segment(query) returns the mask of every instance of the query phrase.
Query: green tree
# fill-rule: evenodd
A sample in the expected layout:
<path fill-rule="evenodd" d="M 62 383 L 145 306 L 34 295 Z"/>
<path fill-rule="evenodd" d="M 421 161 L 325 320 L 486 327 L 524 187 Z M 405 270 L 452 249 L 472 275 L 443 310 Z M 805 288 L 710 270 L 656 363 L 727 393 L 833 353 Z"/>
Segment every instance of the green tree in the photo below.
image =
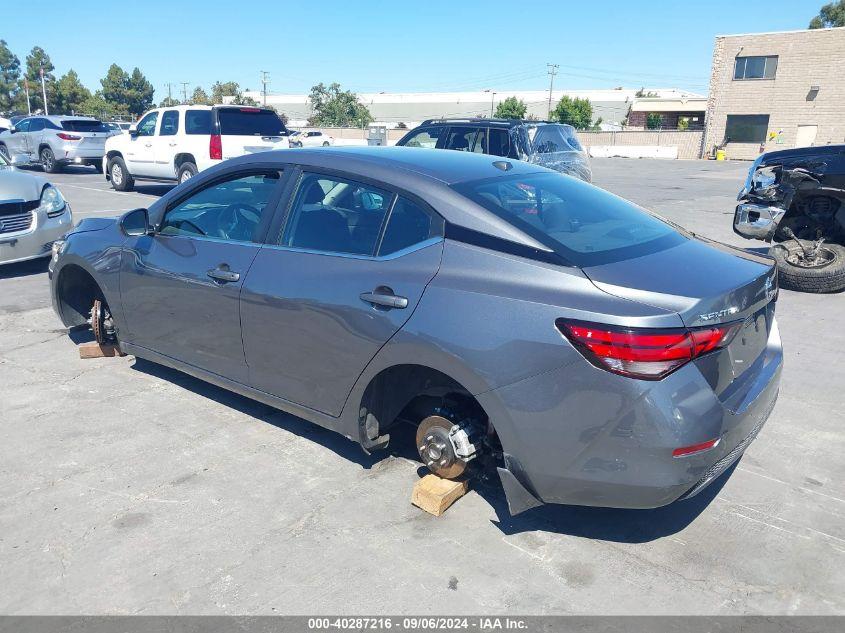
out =
<path fill-rule="evenodd" d="M 160 102 L 158 107 L 164 108 L 165 107 L 172 107 L 180 104 L 179 100 L 168 96 L 166 97 Z"/>
<path fill-rule="evenodd" d="M 0 112 L 5 112 L 9 113 L 15 109 L 18 103 L 19 82 L 21 74 L 20 69 L 20 61 L 9 49 L 5 40 L 0 39 Z"/>
<path fill-rule="evenodd" d="M 662 117 L 659 113 L 653 112 L 649 112 L 646 117 L 646 125 L 647 129 L 658 129 L 662 128 Z"/>
<path fill-rule="evenodd" d="M 521 100 L 514 96 L 511 96 L 500 102 L 497 107 L 495 113 L 495 118 L 514 119 L 523 119 L 527 112 L 527 105 Z"/>
<path fill-rule="evenodd" d="M 153 105 L 154 88 L 139 69 L 135 67 L 128 79 L 127 87 L 128 91 L 128 99 L 127 106 L 130 113 L 136 117 L 141 115 Z"/>
<path fill-rule="evenodd" d="M 115 104 L 128 104 L 128 89 L 129 75 L 119 66 L 113 63 L 109 68 L 104 78 L 100 81 L 102 88 L 100 94 L 105 101 Z"/>
<path fill-rule="evenodd" d="M 322 82 L 312 87 L 309 97 L 314 114 L 309 120 L 309 124 L 314 125 L 345 127 L 349 126 L 362 127 L 372 122 L 373 118 L 367 107 L 359 102 L 356 93 L 349 91 L 342 91 L 340 84 L 335 82 L 326 87 Z"/>
<path fill-rule="evenodd" d="M 131 75 L 116 64 L 112 64 L 109 68 L 105 77 L 101 81 L 102 91 L 102 98 L 111 105 L 111 110 L 126 112 L 136 117 L 141 115 L 153 105 L 154 88 L 137 67 L 133 69 Z"/>
<path fill-rule="evenodd" d="M 67 114 L 75 113 L 80 111 L 84 103 L 91 97 L 91 93 L 81 82 L 76 72 L 71 68 L 67 73 L 60 78 L 56 84 L 56 89 L 58 106 L 57 111 Z"/>
<path fill-rule="evenodd" d="M 80 111 L 85 114 L 97 117 L 103 120 L 108 120 L 118 118 L 129 118 L 129 112 L 126 104 L 120 104 L 107 100 L 104 96 L 102 91 L 98 91 L 86 99 L 80 107 Z"/>
<path fill-rule="evenodd" d="M 211 105 L 211 100 L 207 93 L 203 89 L 201 86 L 197 86 L 194 91 L 191 97 L 190 102 L 191 104 L 204 105 Z"/>
<path fill-rule="evenodd" d="M 809 29 L 816 29 L 838 27 L 845 26 L 845 0 L 837 0 L 839 1 L 829 3 L 822 6 L 817 16 L 813 18 L 809 24 Z"/>
<path fill-rule="evenodd" d="M 41 85 L 41 72 L 43 68 L 45 88 L 47 95 L 47 106 L 49 111 L 57 110 L 59 106 L 55 85 L 55 77 L 52 71 L 55 69 L 48 54 L 40 46 L 34 46 L 25 60 L 25 70 L 24 77 L 28 80 L 31 106 L 33 110 L 44 110 Z"/>
<path fill-rule="evenodd" d="M 212 86 L 211 103 L 214 104 L 218 104 L 223 103 L 223 97 L 233 97 L 237 98 L 240 94 L 239 84 L 233 81 L 223 82 L 218 81 Z"/>
<path fill-rule="evenodd" d="M 586 130 L 592 128 L 592 118 L 593 110 L 589 99 L 576 97 L 572 98 L 565 95 L 561 99 L 551 114 L 552 120 L 571 125 L 577 129 L 582 130 Z"/>

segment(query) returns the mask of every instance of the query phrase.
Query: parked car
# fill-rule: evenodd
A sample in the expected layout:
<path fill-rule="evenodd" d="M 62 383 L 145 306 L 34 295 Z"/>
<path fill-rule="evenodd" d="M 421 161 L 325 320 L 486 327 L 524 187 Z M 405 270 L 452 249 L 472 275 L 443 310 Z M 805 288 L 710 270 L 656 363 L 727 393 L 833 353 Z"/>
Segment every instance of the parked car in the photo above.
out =
<path fill-rule="evenodd" d="M 592 175 L 588 156 L 579 142 L 574 128 L 566 124 L 508 119 L 469 118 L 465 119 L 429 119 L 403 136 L 395 145 L 401 146 L 444 149 L 487 154 L 521 160 L 546 167 L 590 182 Z"/>
<path fill-rule="evenodd" d="M 0 264 L 6 264 L 50 256 L 53 243 L 65 234 L 72 227 L 72 214 L 70 206 L 64 199 L 59 190 L 42 177 L 15 169 L 4 156 L 0 154 Z"/>
<path fill-rule="evenodd" d="M 106 140 L 110 133 L 108 127 L 96 118 L 79 116 L 39 116 L 25 117 L 14 123 L 14 127 L 0 134 L 0 154 L 4 154 L 13 165 L 27 165 L 40 164 L 46 173 L 57 173 L 68 164 L 89 165 L 100 171 Z"/>
<path fill-rule="evenodd" d="M 265 108 L 218 105 L 180 105 L 151 110 L 129 128 L 128 134 L 115 135 L 108 139 L 102 163 L 106 178 L 118 192 L 131 190 L 136 179 L 184 182 L 198 173 L 226 159 L 252 153 L 288 147 L 288 131 L 275 111 Z"/>
<path fill-rule="evenodd" d="M 107 122 L 106 124 L 110 131 L 112 135 L 128 132 L 131 126 L 131 123 L 125 122 Z"/>
<path fill-rule="evenodd" d="M 227 161 L 174 188 L 147 209 L 136 209 L 117 219 L 85 219 L 57 249 L 49 269 L 53 306 L 66 327 L 84 325 L 93 312 L 95 331 L 125 352 L 175 368 L 344 434 L 369 451 L 384 447 L 399 421 L 415 423 L 419 457 L 435 474 L 455 478 L 474 466 L 495 463 L 513 513 L 543 502 L 639 508 L 657 507 L 698 493 L 737 460 L 762 427 L 776 401 L 783 355 L 775 317 L 776 273 L 772 259 L 696 237 L 599 188 L 535 165 L 477 154 L 385 147 L 268 151 Z"/>
<path fill-rule="evenodd" d="M 324 147 L 334 145 L 334 138 L 318 130 L 304 130 L 299 132 L 293 137 L 290 138 L 290 147 Z"/>
<path fill-rule="evenodd" d="M 845 145 L 828 145 L 776 151 L 763 154 L 751 165 L 744 185 L 739 194 L 734 219 L 734 231 L 745 238 L 774 242 L 769 252 L 776 259 L 782 287 L 802 291 L 819 293 L 845 291 Z"/>
<path fill-rule="evenodd" d="M 0 115 L 0 133 L 9 129 L 13 126 L 11 122 L 8 118 L 2 117 Z"/>

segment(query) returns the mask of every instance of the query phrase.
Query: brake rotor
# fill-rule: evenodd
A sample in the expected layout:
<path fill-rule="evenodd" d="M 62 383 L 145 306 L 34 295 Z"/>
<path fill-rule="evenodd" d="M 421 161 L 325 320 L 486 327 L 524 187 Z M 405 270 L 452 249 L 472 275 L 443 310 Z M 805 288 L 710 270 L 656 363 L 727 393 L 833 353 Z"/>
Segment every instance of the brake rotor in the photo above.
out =
<path fill-rule="evenodd" d="M 431 415 L 422 420 L 416 434 L 416 443 L 421 460 L 425 463 L 431 472 L 443 478 L 452 479 L 456 478 L 463 474 L 467 467 L 467 462 L 457 456 L 449 433 L 454 425 L 453 422 L 439 415 Z"/>
<path fill-rule="evenodd" d="M 100 299 L 96 299 L 93 304 L 91 312 L 91 326 L 96 342 L 100 344 L 108 343 L 113 336 L 113 326 L 111 316 L 104 302 Z"/>

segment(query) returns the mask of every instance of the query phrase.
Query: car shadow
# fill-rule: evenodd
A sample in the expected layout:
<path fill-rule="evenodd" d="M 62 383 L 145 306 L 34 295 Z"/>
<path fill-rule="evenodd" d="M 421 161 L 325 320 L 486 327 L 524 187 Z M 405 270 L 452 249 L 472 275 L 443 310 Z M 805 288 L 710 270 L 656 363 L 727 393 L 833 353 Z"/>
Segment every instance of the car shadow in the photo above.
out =
<path fill-rule="evenodd" d="M 515 516 L 510 515 L 504 493 L 495 470 L 474 472 L 471 488 L 493 508 L 497 518 L 491 522 L 506 536 L 525 532 L 540 531 L 622 543 L 645 543 L 679 532 L 691 523 L 715 498 L 735 468 L 735 464 L 703 491 L 691 499 L 676 502 L 660 508 L 645 510 L 635 510 L 559 505 L 544 505 Z M 311 440 L 332 451 L 340 457 L 369 469 L 385 459 L 398 457 L 420 462 L 415 447 L 415 426 L 409 423 L 399 423 L 390 428 L 391 440 L 387 450 L 367 456 L 358 444 L 337 433 L 303 419 L 193 377 L 180 371 L 136 357 L 132 369 L 172 383 L 192 392 L 301 437 Z M 70 332 L 82 342 L 91 338 L 90 329 Z M 421 463 L 417 471 L 420 478 L 429 472 Z"/>
<path fill-rule="evenodd" d="M 47 257 L 15 263 L 0 265 L 0 279 L 18 278 L 43 274 L 47 272 L 50 259 Z"/>
<path fill-rule="evenodd" d="M 337 433 L 298 417 L 284 412 L 254 400 L 201 380 L 175 369 L 136 357 L 132 369 L 175 384 L 182 388 L 291 433 L 318 443 L 332 451 L 342 458 L 368 469 L 384 459 L 385 454 L 367 455 L 358 444 Z"/>
<path fill-rule="evenodd" d="M 175 184 L 153 183 L 143 184 L 139 184 L 136 182 L 133 188 L 133 191 L 140 194 L 160 197 L 166 194 L 176 186 Z"/>

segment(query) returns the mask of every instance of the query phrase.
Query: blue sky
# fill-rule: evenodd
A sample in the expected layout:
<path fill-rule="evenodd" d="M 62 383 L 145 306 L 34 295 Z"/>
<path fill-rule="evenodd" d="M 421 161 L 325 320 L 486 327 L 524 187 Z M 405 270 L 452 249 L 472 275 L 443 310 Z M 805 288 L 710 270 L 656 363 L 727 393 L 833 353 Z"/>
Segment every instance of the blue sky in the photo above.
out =
<path fill-rule="evenodd" d="M 216 80 L 235 80 L 244 88 L 260 89 L 259 70 L 270 71 L 270 92 L 306 92 L 314 83 L 336 81 L 359 92 L 547 89 L 546 62 L 561 64 L 555 88 L 680 87 L 706 94 L 714 35 L 805 28 L 824 0 L 710 0 L 687 2 L 629 0 L 472 2 L 464 1 L 387 2 L 347 1 L 296 2 L 253 0 L 146 0 L 112 5 L 84 0 L 27 0 L 27 10 L 10 10 L 14 0 L 0 0 L 0 35 L 22 61 L 34 44 L 45 48 L 55 64 L 57 77 L 73 67 L 87 86 L 94 89 L 112 61 L 129 70 L 138 65 L 155 87 L 157 102 L 166 94 L 166 83 L 188 82 L 208 88 Z"/>

